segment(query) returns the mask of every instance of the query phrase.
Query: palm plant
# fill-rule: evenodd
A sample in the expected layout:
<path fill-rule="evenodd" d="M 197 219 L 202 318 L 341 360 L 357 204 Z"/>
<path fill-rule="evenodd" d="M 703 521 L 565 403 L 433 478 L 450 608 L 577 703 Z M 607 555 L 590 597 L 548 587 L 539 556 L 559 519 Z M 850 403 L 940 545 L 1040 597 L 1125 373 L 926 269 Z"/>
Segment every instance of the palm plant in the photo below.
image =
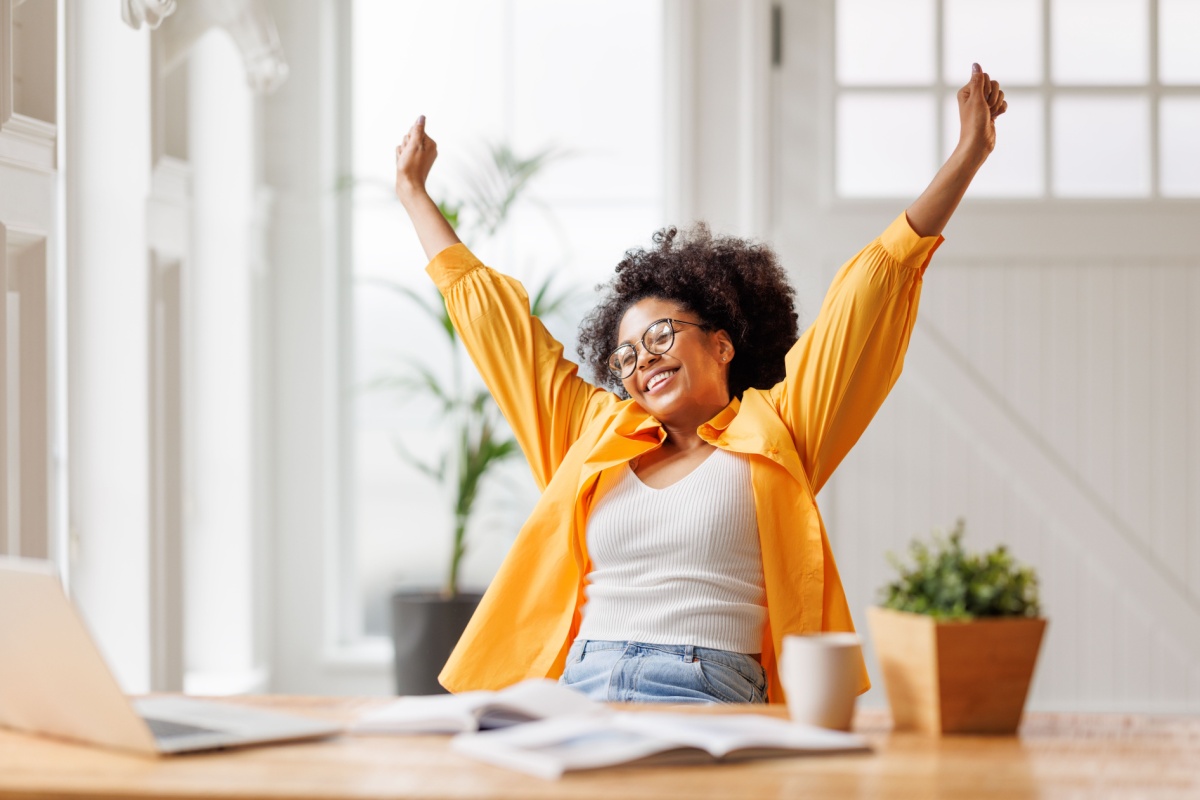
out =
<path fill-rule="evenodd" d="M 416 358 L 407 358 L 400 372 L 378 378 L 371 384 L 374 388 L 400 391 L 405 399 L 421 394 L 434 401 L 440 417 L 452 430 L 450 448 L 434 463 L 421 459 L 397 441 L 395 446 L 400 457 L 431 479 L 451 489 L 454 522 L 451 558 L 444 593 L 448 597 L 458 596 L 461 565 L 467 549 L 466 534 L 482 484 L 493 468 L 521 452 L 486 388 L 480 386 L 467 371 L 463 348 L 440 293 L 435 290 L 427 296 L 392 281 L 378 280 L 372 282 L 395 293 L 422 311 L 442 334 L 450 354 L 450 377 L 448 382 L 429 365 Z M 517 155 L 505 144 L 491 146 L 488 160 L 468 180 L 464 199 L 455 203 L 439 203 L 440 210 L 468 246 L 497 235 L 534 177 L 559 154 L 546 150 L 525 158 Z M 547 278 L 535 291 L 530 311 L 541 318 L 559 312 L 572 296 L 569 291 L 551 294 L 551 278 Z"/>

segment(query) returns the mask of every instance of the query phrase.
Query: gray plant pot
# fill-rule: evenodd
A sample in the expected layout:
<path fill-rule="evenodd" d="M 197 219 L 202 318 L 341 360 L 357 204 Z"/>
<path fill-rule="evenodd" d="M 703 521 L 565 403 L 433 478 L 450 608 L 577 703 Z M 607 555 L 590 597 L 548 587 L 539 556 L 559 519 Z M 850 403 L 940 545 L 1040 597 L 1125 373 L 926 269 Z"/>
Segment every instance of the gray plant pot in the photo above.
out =
<path fill-rule="evenodd" d="M 436 679 L 482 598 L 479 594 L 461 594 L 451 599 L 439 594 L 401 591 L 392 594 L 392 615 L 391 624 L 395 655 L 395 670 L 396 694 L 401 695 L 418 695 L 446 693 Z"/>

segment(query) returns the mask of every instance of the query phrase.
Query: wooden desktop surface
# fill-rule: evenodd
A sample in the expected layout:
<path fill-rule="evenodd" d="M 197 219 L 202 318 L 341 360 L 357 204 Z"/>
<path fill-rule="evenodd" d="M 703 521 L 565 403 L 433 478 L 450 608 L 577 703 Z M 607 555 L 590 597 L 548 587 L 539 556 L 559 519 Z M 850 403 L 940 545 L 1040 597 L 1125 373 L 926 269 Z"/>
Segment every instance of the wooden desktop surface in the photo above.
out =
<path fill-rule="evenodd" d="M 1018 737 L 936 737 L 890 732 L 886 714 L 861 710 L 854 726 L 876 748 L 873 754 L 802 757 L 682 767 L 630 767 L 571 774 L 555 783 L 475 762 L 450 751 L 446 736 L 356 737 L 154 759 L 103 750 L 0 730 L 0 797 L 179 798 L 591 798 L 613 800 L 640 798 L 867 798 L 928 800 L 932 798 L 1200 798 L 1200 717 L 1028 713 Z M 243 697 L 235 701 L 343 722 L 387 700 L 382 698 Z M 723 707 L 716 712 L 755 711 L 783 716 L 783 708 Z"/>

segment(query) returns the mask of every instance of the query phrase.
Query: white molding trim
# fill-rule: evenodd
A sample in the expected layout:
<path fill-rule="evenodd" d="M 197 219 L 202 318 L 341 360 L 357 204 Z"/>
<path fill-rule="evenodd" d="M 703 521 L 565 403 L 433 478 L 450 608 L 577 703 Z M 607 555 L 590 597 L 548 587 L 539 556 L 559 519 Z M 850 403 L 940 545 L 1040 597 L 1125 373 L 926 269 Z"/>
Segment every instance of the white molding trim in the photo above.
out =
<path fill-rule="evenodd" d="M 148 355 L 151 486 L 150 577 L 151 687 L 157 691 L 179 691 L 184 688 L 185 646 L 184 588 L 186 579 L 183 557 L 186 518 L 182 512 L 186 482 L 186 363 L 182 363 L 188 346 L 186 322 L 187 281 L 191 234 L 191 164 L 162 155 L 151 170 L 150 192 L 146 202 L 147 240 L 150 273 L 147 311 L 150 326 Z"/>
<path fill-rule="evenodd" d="M 154 201 L 175 204 L 190 204 L 192 189 L 192 168 L 190 163 L 170 156 L 161 156 L 156 163 L 151 173 L 151 197 Z M 157 243 L 153 245 L 156 249 L 172 248 L 168 245 L 161 246 Z M 185 251 L 179 250 L 181 255 Z M 187 246 L 185 241 L 182 246 Z"/>
<path fill-rule="evenodd" d="M 8 301 L 0 315 L 0 353 L 6 366 L 0 384 L 4 397 L 0 402 L 0 437 L 4 442 L 5 460 L 0 470 L 0 529 L 7 529 L 7 553 L 37 558 L 51 558 L 54 554 L 54 484 L 52 446 L 54 434 L 53 394 L 54 342 L 52 337 L 53 301 L 53 243 L 47 230 L 0 223 L 0 281 L 4 284 L 7 296 L 17 296 L 16 343 L 16 408 L 8 406 L 9 351 L 15 343 L 9 341 Z M 15 415 L 16 431 L 8 430 L 10 415 Z M 15 495 L 8 494 L 15 476 Z"/>
<path fill-rule="evenodd" d="M 9 248 L 19 253 L 27 248 L 49 240 L 49 234 L 45 229 L 7 222 L 2 224 L 6 234 Z"/>
<path fill-rule="evenodd" d="M 55 124 L 18 114 L 12 113 L 0 124 L 0 160 L 13 165 L 30 168 L 45 173 L 53 173 L 56 169 L 57 148 L 56 144 L 57 128 Z"/>
<path fill-rule="evenodd" d="M 666 219 L 673 224 L 684 224 L 695 217 L 695 183 L 694 179 L 696 142 L 695 69 L 696 6 L 691 0 L 664 0 L 663 10 L 664 16 L 663 101 L 665 153 L 664 183 L 664 209 Z"/>
<path fill-rule="evenodd" d="M 56 0 L 56 99 L 55 120 L 60 122 L 55 139 L 55 161 L 53 223 L 54 256 L 52 262 L 52 320 L 51 324 L 53 347 L 51 389 L 53 421 L 52 452 L 54 504 L 52 512 L 52 555 L 64 586 L 69 593 L 71 585 L 71 568 L 68 499 L 69 454 L 67 424 L 67 312 L 66 258 L 67 242 L 66 209 L 66 178 L 64 172 L 66 144 L 67 71 L 66 44 L 69 34 L 65 10 L 67 0 Z"/>
<path fill-rule="evenodd" d="M 5 289 L 5 302 L 0 305 L 0 450 L 3 454 L 0 458 L 0 554 L 21 555 L 21 544 L 17 527 L 9 524 L 13 504 L 20 501 L 10 495 L 11 469 L 9 462 L 9 453 L 19 446 L 19 442 L 14 443 L 9 436 L 9 414 L 8 355 L 9 351 L 7 290 L 9 282 L 9 239 L 6 225 L 0 220 L 0 283 Z"/>
<path fill-rule="evenodd" d="M 1176 199 L 1139 202 L 1109 201 L 1061 201 L 1050 203 L 965 199 L 944 231 L 946 241 L 937 258 L 952 268 L 969 261 L 995 261 L 998 241 L 1003 239 L 1005 258 L 1012 260 L 1030 259 L 1072 263 L 1083 261 L 1098 263 L 1177 260 L 1194 265 L 1200 248 L 1200 227 L 1194 223 L 1200 215 L 1200 201 Z M 822 231 L 816 246 L 825 250 L 824 242 L 854 241 L 876 233 L 911 202 L 913 198 L 885 200 L 837 201 L 821 205 Z M 836 260 L 845 256 L 837 249 L 822 254 Z M 1080 242 L 1087 242 L 1087 250 L 1081 249 Z"/>
<path fill-rule="evenodd" d="M 1194 664 L 1200 662 L 1200 607 L 1173 575 L 1155 566 L 1156 562 L 1136 536 L 1075 474 L 1070 465 L 1053 452 L 973 367 L 954 345 L 927 320 L 914 327 L 913 342 L 906 357 L 906 377 L 936 406 L 947 421 L 966 432 L 979 447 L 994 454 L 1000 464 L 1024 465 L 1020 472 L 1011 474 L 1013 483 L 1063 521 L 1068 530 L 1089 532 L 1086 550 L 1110 574 L 1122 576 L 1129 600 L 1154 611 L 1155 618 Z M 971 420 L 964 419 L 961 409 L 971 409 Z"/>
<path fill-rule="evenodd" d="M 158 28 L 165 19 L 176 11 L 176 0 L 122 0 L 122 20 L 136 31 L 144 23 L 152 30 Z"/>
<path fill-rule="evenodd" d="M 739 48 L 741 52 L 739 130 L 739 227 L 743 235 L 762 239 L 770 233 L 770 198 L 773 183 L 770 162 L 772 148 L 771 133 L 773 129 L 770 84 L 772 67 L 770 63 L 771 51 L 772 4 L 767 0 L 750 0 L 739 5 L 741 17 Z"/>
<path fill-rule="evenodd" d="M 178 13 L 171 16 L 160 30 L 164 45 L 165 67 L 168 70 L 185 58 L 196 41 L 214 27 L 222 28 L 232 37 L 242 57 L 248 83 L 258 93 L 269 93 L 278 88 L 287 77 L 289 69 L 282 47 L 274 19 L 262 0 L 207 0 L 207 2 L 191 2 L 183 5 Z"/>
<path fill-rule="evenodd" d="M 13 60 L 11 44 L 13 0 L 0 0 L 0 34 L 5 38 L 5 47 L 0 62 L 0 126 L 12 116 L 13 108 L 12 86 L 13 82 Z"/>

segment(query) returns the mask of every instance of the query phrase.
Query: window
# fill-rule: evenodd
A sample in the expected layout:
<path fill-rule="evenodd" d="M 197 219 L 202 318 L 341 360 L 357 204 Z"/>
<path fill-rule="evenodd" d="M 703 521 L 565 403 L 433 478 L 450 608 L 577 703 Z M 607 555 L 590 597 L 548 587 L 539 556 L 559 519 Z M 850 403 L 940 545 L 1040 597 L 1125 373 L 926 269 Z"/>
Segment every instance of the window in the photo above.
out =
<path fill-rule="evenodd" d="M 520 155 L 551 147 L 561 153 L 529 189 L 533 200 L 516 208 L 502 236 L 474 245 L 481 259 L 533 287 L 553 272 L 556 287 L 578 289 L 585 311 L 591 287 L 608 276 L 627 247 L 644 243 L 663 222 L 663 128 L 661 96 L 662 4 L 633 0 L 560 3 L 549 0 L 462 0 L 434 3 L 355 0 L 353 30 L 352 195 L 353 263 L 349 282 L 351 329 L 343 350 L 355 362 L 347 377 L 349 449 L 342 579 L 342 640 L 386 634 L 388 596 L 394 588 L 441 588 L 450 559 L 450 508 L 445 490 L 399 457 L 397 446 L 434 462 L 447 443 L 432 406 L 363 387 L 395 371 L 404 358 L 418 357 L 434 366 L 448 357 L 442 340 L 414 307 L 373 280 L 384 277 L 432 298 L 421 248 L 392 192 L 394 148 L 417 116 L 424 113 L 440 154 L 429 188 L 436 199 L 455 198 L 491 143 L 506 142 Z M 470 532 L 463 588 L 481 588 L 487 584 L 537 496 L 526 466 L 518 459 L 496 478 Z M 574 318 L 545 321 L 572 356 Z M 396 45 L 398 31 L 405 31 L 403 48 Z"/>
<path fill-rule="evenodd" d="M 1200 60 L 1193 35 L 1200 27 L 1200 0 L 1007 0 L 1003 5 L 976 0 L 837 0 L 835 84 L 836 196 L 847 198 L 911 196 L 922 191 L 931 173 L 956 145 L 958 130 L 956 91 L 969 79 L 971 62 L 977 61 L 1003 85 L 1010 110 L 997 125 L 1003 141 L 971 187 L 971 196 L 998 198 L 1117 198 L 1200 197 Z M 904 120 L 904 125 L 879 124 L 888 120 Z"/>

